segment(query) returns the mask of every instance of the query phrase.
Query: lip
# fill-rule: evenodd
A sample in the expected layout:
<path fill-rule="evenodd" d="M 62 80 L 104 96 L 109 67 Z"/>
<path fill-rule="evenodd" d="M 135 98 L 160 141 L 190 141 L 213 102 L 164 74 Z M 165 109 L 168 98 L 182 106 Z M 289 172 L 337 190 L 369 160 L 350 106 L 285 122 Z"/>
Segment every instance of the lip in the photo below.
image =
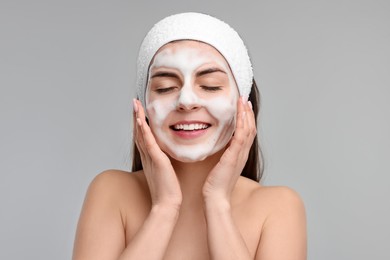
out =
<path fill-rule="evenodd" d="M 202 136 L 207 133 L 208 130 L 211 126 L 211 124 L 206 122 L 200 121 L 179 121 L 169 126 L 173 134 L 183 139 L 194 139 Z M 191 125 L 207 125 L 207 128 L 198 129 L 190 130 L 178 130 L 173 127 L 176 125 L 182 125 L 186 126 Z"/>

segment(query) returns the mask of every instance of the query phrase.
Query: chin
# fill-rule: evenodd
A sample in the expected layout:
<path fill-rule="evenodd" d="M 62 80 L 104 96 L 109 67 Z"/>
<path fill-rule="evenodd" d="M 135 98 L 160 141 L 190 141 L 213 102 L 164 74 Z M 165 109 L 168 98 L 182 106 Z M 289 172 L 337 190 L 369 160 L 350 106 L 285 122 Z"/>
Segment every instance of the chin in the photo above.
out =
<path fill-rule="evenodd" d="M 225 146 L 221 149 L 216 150 L 214 146 L 213 148 L 215 149 L 206 150 L 202 152 L 197 152 L 199 153 L 193 152 L 197 149 L 194 147 L 189 146 L 182 150 L 184 150 L 189 151 L 187 152 L 181 153 L 175 152 L 169 149 L 163 151 L 173 160 L 185 163 L 191 163 L 200 162 L 206 160 L 206 159 L 215 155 L 225 150 L 226 146 Z"/>
<path fill-rule="evenodd" d="M 204 160 L 208 157 L 212 155 L 212 154 L 207 155 L 203 155 L 197 156 L 196 157 L 192 155 L 193 156 L 180 155 L 176 154 L 168 153 L 168 156 L 173 159 L 180 162 L 187 163 L 192 163 L 199 162 Z"/>

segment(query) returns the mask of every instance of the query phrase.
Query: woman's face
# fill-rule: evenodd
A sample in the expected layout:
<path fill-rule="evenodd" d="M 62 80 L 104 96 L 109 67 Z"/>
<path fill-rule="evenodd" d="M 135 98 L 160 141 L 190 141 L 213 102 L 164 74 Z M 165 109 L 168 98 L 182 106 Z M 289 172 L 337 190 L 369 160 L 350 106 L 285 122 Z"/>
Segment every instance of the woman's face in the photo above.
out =
<path fill-rule="evenodd" d="M 207 44 L 199 42 L 186 40 L 173 42 L 162 47 L 155 56 L 150 65 L 148 83 L 146 94 L 146 109 L 151 129 L 161 149 L 174 159 L 185 162 L 200 161 L 224 148 L 230 140 L 235 128 L 236 103 L 239 95 L 233 76 L 227 63 L 222 55 L 215 49 Z"/>

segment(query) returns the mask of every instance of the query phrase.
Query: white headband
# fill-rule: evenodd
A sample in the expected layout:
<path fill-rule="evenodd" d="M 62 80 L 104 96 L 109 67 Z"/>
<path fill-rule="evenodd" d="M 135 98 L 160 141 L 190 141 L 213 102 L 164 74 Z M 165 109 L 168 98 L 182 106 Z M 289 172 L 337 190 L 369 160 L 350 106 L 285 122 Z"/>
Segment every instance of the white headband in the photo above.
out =
<path fill-rule="evenodd" d="M 140 48 L 137 64 L 137 94 L 141 102 L 145 104 L 144 100 L 147 83 L 148 72 L 150 63 L 156 53 L 163 45 L 176 40 L 197 40 L 211 45 L 223 55 L 230 67 L 237 84 L 238 89 L 241 96 L 248 96 L 251 90 L 253 78 L 253 71 L 248 52 L 242 40 L 236 31 L 224 22 L 211 16 L 199 13 L 181 13 L 175 15 L 169 16 L 155 24 L 145 37 Z"/>

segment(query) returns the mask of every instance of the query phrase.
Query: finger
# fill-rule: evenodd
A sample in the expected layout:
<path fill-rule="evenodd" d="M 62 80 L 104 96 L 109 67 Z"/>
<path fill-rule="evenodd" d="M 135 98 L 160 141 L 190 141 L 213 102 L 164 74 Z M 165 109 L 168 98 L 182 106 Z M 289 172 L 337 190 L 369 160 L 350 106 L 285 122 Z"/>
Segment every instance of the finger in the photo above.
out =
<path fill-rule="evenodd" d="M 150 128 L 146 122 L 145 117 L 145 113 L 143 108 L 141 104 L 137 100 L 138 108 L 138 115 L 137 122 L 141 131 L 142 135 L 143 147 L 145 149 L 145 153 L 149 154 L 152 158 L 153 159 L 158 159 L 161 155 L 162 152 L 156 141 L 156 140 Z"/>
<path fill-rule="evenodd" d="M 247 103 L 247 99 L 244 97 L 240 97 L 240 99 L 238 103 L 237 114 L 236 127 L 235 136 L 240 139 L 244 137 L 247 137 L 249 132 L 248 129 L 248 118 Z"/>
<path fill-rule="evenodd" d="M 256 124 L 255 117 L 252 106 L 251 102 L 246 99 L 243 100 L 243 105 L 245 113 L 244 118 L 244 133 L 246 137 L 247 135 L 247 140 L 251 145 L 252 141 L 252 140 L 256 134 Z"/>
<path fill-rule="evenodd" d="M 236 123 L 236 128 L 235 134 L 236 136 L 236 132 L 243 128 L 244 126 L 245 118 L 245 110 L 243 102 L 243 97 L 240 97 L 238 101 L 237 102 L 237 106 Z"/>
<path fill-rule="evenodd" d="M 142 132 L 142 121 L 138 118 L 137 117 L 135 122 L 136 126 L 137 132 L 136 140 L 136 144 L 141 155 L 141 160 L 143 157 L 144 159 L 146 155 L 145 148 L 145 144 Z"/>
<path fill-rule="evenodd" d="M 241 96 L 237 103 L 236 127 L 234 134 L 232 138 L 229 146 L 227 150 L 227 154 L 232 153 L 232 154 L 237 153 L 239 153 L 241 148 L 245 143 L 245 136 L 244 132 L 245 132 L 246 119 L 246 115 L 244 106 L 243 99 Z"/>
<path fill-rule="evenodd" d="M 134 140 L 140 153 L 141 159 L 145 157 L 145 151 L 144 147 L 145 147 L 143 139 L 142 134 L 141 128 L 142 122 L 139 118 L 139 110 L 140 104 L 138 100 L 134 99 L 133 100 L 133 111 L 134 109 L 133 115 L 134 135 Z"/>
<path fill-rule="evenodd" d="M 256 125 L 255 116 L 250 101 L 245 101 L 244 103 L 245 115 L 245 124 L 242 133 L 245 139 L 245 141 L 241 148 L 241 151 L 239 155 L 244 159 L 246 160 L 247 158 L 253 143 L 254 139 L 256 135 Z"/>
<path fill-rule="evenodd" d="M 135 97 L 133 100 L 133 139 L 136 144 L 138 149 L 140 149 L 138 143 L 139 143 L 138 136 L 139 135 L 138 132 L 137 117 L 138 107 Z"/>
<path fill-rule="evenodd" d="M 248 101 L 247 104 L 246 108 L 247 120 L 249 133 L 249 137 L 254 138 L 255 135 L 256 137 L 256 127 L 257 129 L 256 123 L 255 116 L 252 105 L 250 101 Z"/>
<path fill-rule="evenodd" d="M 135 141 L 137 137 L 137 129 L 136 114 L 138 110 L 138 105 L 137 107 L 136 99 L 133 99 L 133 140 Z"/>
<path fill-rule="evenodd" d="M 234 154 L 238 155 L 239 154 L 245 157 L 249 150 L 252 144 L 253 140 L 250 136 L 250 129 L 254 124 L 252 121 L 253 117 L 250 106 L 248 103 L 246 98 L 240 96 L 237 106 L 237 113 L 236 128 L 235 132 L 228 149 L 227 154 Z"/>
<path fill-rule="evenodd" d="M 145 114 L 144 109 L 142 103 L 138 100 L 136 100 L 137 112 L 137 118 L 145 119 Z"/>
<path fill-rule="evenodd" d="M 157 145 L 154 137 L 151 131 L 149 126 L 146 121 L 145 111 L 142 105 L 138 99 L 137 101 L 137 109 L 138 107 L 137 116 L 137 123 L 139 127 L 141 136 L 142 136 L 141 140 L 143 141 L 143 148 L 146 148 L 145 152 L 149 153 L 149 151 L 155 144 Z"/>
<path fill-rule="evenodd" d="M 250 134 L 250 130 L 254 125 L 254 115 L 252 110 L 246 98 L 241 96 L 237 103 L 236 126 L 235 132 L 230 142 L 228 147 L 225 151 L 220 160 L 222 164 L 234 167 L 241 165 L 240 167 L 244 165 L 249 153 L 250 148 L 254 139 L 248 138 Z M 238 171 L 237 173 L 238 175 L 242 172 Z"/>

